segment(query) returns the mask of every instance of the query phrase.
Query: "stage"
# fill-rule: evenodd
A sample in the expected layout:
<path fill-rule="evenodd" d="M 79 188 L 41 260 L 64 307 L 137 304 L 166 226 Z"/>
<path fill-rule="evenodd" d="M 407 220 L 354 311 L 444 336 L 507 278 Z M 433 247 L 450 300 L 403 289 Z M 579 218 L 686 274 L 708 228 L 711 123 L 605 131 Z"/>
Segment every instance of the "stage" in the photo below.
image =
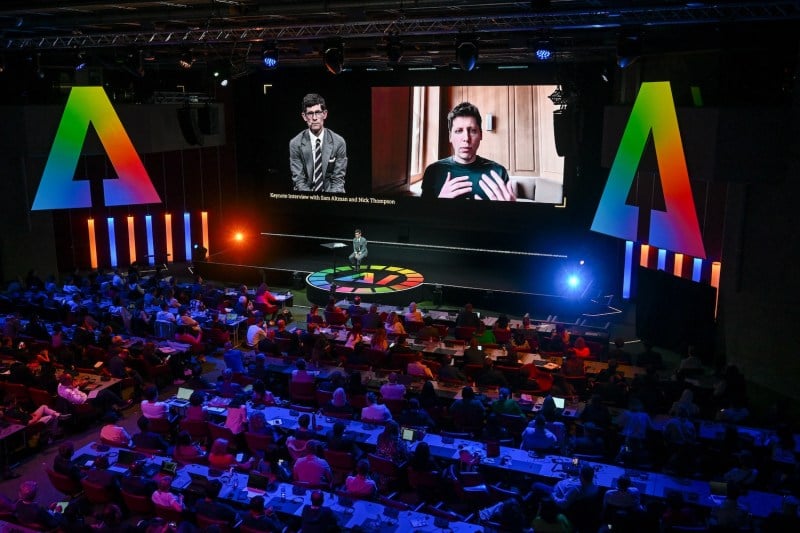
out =
<path fill-rule="evenodd" d="M 610 301 L 594 283 L 588 267 L 577 264 L 577 260 L 556 254 L 529 255 L 460 249 L 430 248 L 399 244 L 369 242 L 369 255 L 358 274 L 350 267 L 347 258 L 351 251 L 350 241 L 341 240 L 348 246 L 334 251 L 320 245 L 336 241 L 333 239 L 294 238 L 274 236 L 260 236 L 257 250 L 237 251 L 215 254 L 211 262 L 197 265 L 208 279 L 227 279 L 253 284 L 264 281 L 271 285 L 308 289 L 308 299 L 314 303 L 325 304 L 334 284 L 338 299 L 360 295 L 363 301 L 394 305 L 405 305 L 412 301 L 429 301 L 436 305 L 460 306 L 469 301 L 482 308 L 503 310 L 520 316 L 527 312 L 536 317 L 558 315 L 562 318 L 611 313 Z M 566 278 L 575 273 L 586 277 L 583 287 L 568 288 Z"/>

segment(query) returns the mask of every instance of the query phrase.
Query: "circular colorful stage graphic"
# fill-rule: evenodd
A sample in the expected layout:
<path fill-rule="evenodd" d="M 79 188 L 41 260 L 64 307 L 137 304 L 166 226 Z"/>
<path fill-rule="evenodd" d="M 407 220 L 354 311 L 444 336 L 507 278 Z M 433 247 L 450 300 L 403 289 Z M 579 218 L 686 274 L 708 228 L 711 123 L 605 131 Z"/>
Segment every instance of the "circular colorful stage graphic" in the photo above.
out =
<path fill-rule="evenodd" d="M 422 275 L 414 270 L 398 266 L 363 265 L 357 273 L 354 268 L 348 266 L 336 267 L 336 272 L 331 268 L 312 273 L 307 276 L 306 282 L 311 288 L 330 293 L 332 284 L 336 286 L 335 292 L 339 294 L 367 296 L 378 295 L 386 295 L 418 288 L 423 284 L 424 279 Z"/>

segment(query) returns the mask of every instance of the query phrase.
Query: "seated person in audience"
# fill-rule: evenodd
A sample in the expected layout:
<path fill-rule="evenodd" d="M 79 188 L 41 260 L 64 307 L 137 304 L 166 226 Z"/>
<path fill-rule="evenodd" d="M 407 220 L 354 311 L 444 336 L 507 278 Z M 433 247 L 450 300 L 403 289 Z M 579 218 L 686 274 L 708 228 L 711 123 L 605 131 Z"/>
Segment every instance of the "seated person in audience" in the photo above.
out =
<path fill-rule="evenodd" d="M 499 524 L 498 531 L 520 533 L 525 530 L 525 516 L 519 502 L 516 498 L 509 498 L 505 500 L 485 509 L 479 510 L 479 515 L 481 519 L 493 522 Z"/>
<path fill-rule="evenodd" d="M 398 382 L 398 375 L 393 372 L 388 375 L 388 382 L 382 385 L 380 389 L 380 393 L 382 398 L 386 399 L 399 400 L 404 398 L 406 393 L 406 387 L 402 384 Z"/>
<path fill-rule="evenodd" d="M 423 326 L 417 333 L 416 338 L 421 341 L 436 340 L 440 339 L 440 334 L 438 329 L 433 325 L 433 318 L 429 316 L 422 318 Z"/>
<path fill-rule="evenodd" d="M 432 379 L 434 379 L 434 375 L 429 366 L 425 365 L 422 360 L 417 360 L 408 363 L 406 371 L 407 375 L 417 377 Z"/>
<path fill-rule="evenodd" d="M 201 354 L 205 352 L 205 345 L 202 338 L 202 331 L 195 333 L 190 327 L 179 325 L 176 329 L 175 340 L 176 342 L 189 345 L 191 354 Z"/>
<path fill-rule="evenodd" d="M 255 322 L 248 327 L 246 338 L 247 345 L 251 347 L 259 347 L 259 350 L 263 351 L 259 345 L 261 341 L 265 339 L 267 336 L 263 314 L 259 313 L 256 313 Z"/>
<path fill-rule="evenodd" d="M 177 435 L 176 444 L 173 451 L 173 458 L 180 463 L 193 463 L 206 455 L 201 448 L 197 444 L 193 443 L 191 435 L 186 431 L 182 431 Z"/>
<path fill-rule="evenodd" d="M 500 424 L 498 414 L 491 412 L 487 415 L 486 424 L 481 434 L 481 441 L 499 441 L 511 439 L 512 437 L 508 430 Z"/>
<path fill-rule="evenodd" d="M 224 347 L 223 357 L 226 367 L 237 373 L 244 373 L 244 355 L 242 351 L 233 346 L 232 342 L 227 342 Z"/>
<path fill-rule="evenodd" d="M 398 418 L 398 422 L 404 426 L 419 427 L 423 427 L 429 430 L 435 427 L 436 425 L 428 412 L 420 407 L 418 399 L 414 398 L 408 399 L 408 407 L 402 412 Z"/>
<path fill-rule="evenodd" d="M 145 398 L 141 403 L 141 407 L 142 415 L 151 419 L 165 419 L 169 418 L 169 406 L 164 402 L 158 401 L 158 389 L 154 386 L 149 386 L 145 391 Z"/>
<path fill-rule="evenodd" d="M 143 415 L 137 421 L 137 425 L 139 429 L 139 433 L 133 434 L 132 439 L 135 448 L 140 448 L 162 452 L 166 452 L 169 447 L 169 443 L 159 434 L 149 430 L 150 423 L 150 419 Z"/>
<path fill-rule="evenodd" d="M 363 339 L 361 331 L 361 325 L 357 322 L 351 329 L 348 333 L 345 342 L 345 347 L 349 348 L 354 349 L 363 342 Z"/>
<path fill-rule="evenodd" d="M 395 311 L 392 311 L 387 318 L 385 326 L 386 331 L 390 334 L 403 335 L 407 335 L 405 328 L 398 315 Z"/>
<path fill-rule="evenodd" d="M 703 371 L 703 364 L 701 359 L 696 355 L 694 346 L 688 346 L 686 354 L 681 360 L 676 373 L 699 371 Z"/>
<path fill-rule="evenodd" d="M 680 398 L 672 404 L 668 413 L 671 416 L 675 416 L 678 414 L 680 407 L 684 408 L 690 417 L 694 417 L 698 415 L 700 410 L 693 400 L 693 393 L 691 389 L 685 388 L 681 394 Z"/>
<path fill-rule="evenodd" d="M 306 319 L 307 324 L 315 324 L 319 326 L 324 325 L 324 319 L 319 313 L 319 306 L 316 304 L 312 304 L 308 313 Z"/>
<path fill-rule="evenodd" d="M 458 418 L 465 421 L 474 422 L 482 421 L 484 417 L 485 411 L 483 404 L 475 397 L 475 393 L 471 387 L 467 386 L 462 389 L 462 398 L 454 401 L 450 409 L 450 413 L 454 419 Z"/>
<path fill-rule="evenodd" d="M 574 352 L 577 357 L 584 359 L 588 358 L 592 355 L 588 346 L 587 346 L 584 338 L 580 336 L 576 338 L 576 339 L 570 351 Z"/>
<path fill-rule="evenodd" d="M 110 422 L 102 427 L 100 433 L 100 437 L 103 442 L 113 446 L 125 448 L 131 446 L 132 442 L 131 437 L 127 430 L 116 422 Z"/>
<path fill-rule="evenodd" d="M 248 423 L 248 433 L 259 435 L 269 435 L 273 437 L 273 440 L 277 441 L 274 430 L 271 425 L 267 423 L 265 414 L 263 410 L 254 410 L 251 414 Z"/>
<path fill-rule="evenodd" d="M 158 479 L 156 491 L 152 493 L 151 500 L 158 507 L 162 507 L 171 509 L 175 511 L 182 511 L 185 509 L 182 494 L 178 495 L 171 492 L 172 476 L 166 475 Z"/>
<path fill-rule="evenodd" d="M 36 499 L 38 491 L 38 485 L 36 481 L 28 480 L 21 483 L 18 490 L 18 499 L 15 505 L 14 512 L 18 521 L 23 525 L 31 525 L 36 524 L 45 529 L 50 530 L 58 527 L 63 521 L 63 515 L 57 512 L 51 511 L 37 503 Z"/>
<path fill-rule="evenodd" d="M 256 529 L 261 531 L 278 532 L 282 532 L 286 526 L 282 523 L 272 509 L 272 507 L 265 509 L 265 501 L 264 497 L 259 495 L 252 498 L 248 506 L 248 512 L 242 516 L 242 525 L 252 529 Z"/>
<path fill-rule="evenodd" d="M 621 364 L 633 365 L 633 360 L 632 355 L 624 349 L 625 345 L 624 339 L 618 336 L 614 341 L 614 348 L 609 351 L 608 357 L 609 359 L 614 358 Z"/>
<path fill-rule="evenodd" d="M 661 354 L 653 349 L 653 345 L 647 341 L 643 341 L 644 351 L 638 355 L 636 362 L 637 366 L 646 367 L 652 366 L 657 369 L 663 368 L 663 362 Z"/>
<path fill-rule="evenodd" d="M 538 512 L 531 524 L 534 532 L 547 533 L 572 533 L 573 527 L 566 516 L 562 513 L 559 507 L 551 497 L 547 496 L 540 500 Z"/>
<path fill-rule="evenodd" d="M 142 475 L 144 466 L 146 462 L 145 460 L 136 462 L 129 467 L 128 475 L 120 476 L 119 481 L 121 491 L 138 496 L 151 496 L 157 489 L 156 481 L 152 478 L 148 477 Z"/>
<path fill-rule="evenodd" d="M 625 438 L 625 444 L 629 447 L 629 451 L 632 455 L 634 460 L 645 452 L 645 445 L 648 430 L 652 429 L 652 422 L 650 417 L 643 409 L 641 401 L 637 398 L 631 398 L 629 405 L 629 409 L 625 411 L 618 417 L 616 422 L 620 431 L 620 435 Z"/>
<path fill-rule="evenodd" d="M 585 425 L 591 424 L 595 427 L 603 429 L 607 428 L 611 425 L 612 419 L 611 413 L 606 405 L 602 403 L 602 399 L 601 395 L 593 394 L 586 406 L 581 413 L 579 417 L 580 421 Z"/>
<path fill-rule="evenodd" d="M 206 341 L 211 344 L 215 348 L 222 347 L 230 341 L 231 334 L 227 329 L 225 322 L 226 315 L 222 313 L 216 313 L 212 315 L 212 320 L 206 323 Z"/>
<path fill-rule="evenodd" d="M 353 398 L 355 396 L 365 395 L 368 391 L 362 381 L 361 374 L 359 371 L 352 371 L 347 378 L 345 387 L 347 394 L 349 398 Z"/>
<path fill-rule="evenodd" d="M 491 409 L 495 414 L 522 415 L 523 413 L 518 403 L 512 398 L 510 389 L 506 387 L 500 387 L 499 392 L 498 399 L 491 404 Z"/>
<path fill-rule="evenodd" d="M 59 420 L 70 418 L 66 415 L 63 415 L 46 405 L 41 405 L 31 412 L 27 409 L 21 406 L 16 397 L 10 397 L 5 405 L 0 406 L 0 419 L 5 419 L 22 425 L 31 426 L 38 424 L 42 424 L 45 428 L 46 433 L 45 435 L 50 443 L 59 433 Z"/>
<path fill-rule="evenodd" d="M 248 366 L 247 371 L 248 376 L 256 380 L 264 382 L 268 380 L 268 371 L 266 367 L 266 355 L 262 353 L 256 353 L 251 364 Z"/>
<path fill-rule="evenodd" d="M 417 354 L 418 352 L 412 348 L 407 343 L 408 339 L 407 335 L 401 335 L 397 337 L 394 343 L 391 344 L 389 350 L 389 360 L 391 361 L 394 355 L 403 354 Z"/>
<path fill-rule="evenodd" d="M 352 327 L 357 324 L 361 324 L 361 317 L 369 311 L 367 309 L 361 306 L 361 297 L 357 295 L 354 298 L 353 303 L 348 307 L 347 313 L 350 318 Z"/>
<path fill-rule="evenodd" d="M 448 354 L 443 356 L 442 364 L 439 368 L 438 376 L 440 380 L 451 381 L 466 382 L 467 378 L 463 372 L 459 368 L 452 364 L 453 359 L 451 355 Z"/>
<path fill-rule="evenodd" d="M 336 421 L 331 429 L 326 436 L 327 446 L 329 450 L 348 453 L 352 453 L 355 458 L 359 458 L 363 455 L 363 451 L 358 447 L 355 440 L 346 436 L 345 433 L 346 425 L 340 421 Z"/>
<path fill-rule="evenodd" d="M 227 414 L 224 426 L 229 429 L 235 435 L 242 433 L 246 430 L 247 420 L 247 410 L 245 404 L 245 398 L 239 394 L 233 398 L 229 404 L 227 410 Z"/>
<path fill-rule="evenodd" d="M 433 473 L 440 470 L 441 466 L 431 454 L 430 449 L 430 445 L 426 442 L 420 440 L 410 457 L 408 462 L 408 466 L 418 472 L 429 472 Z"/>
<path fill-rule="evenodd" d="M 384 327 L 376 304 L 372 304 L 370 307 L 368 312 L 361 317 L 362 328 L 366 330 L 376 330 Z"/>
<path fill-rule="evenodd" d="M 178 324 L 186 327 L 193 336 L 198 336 L 201 332 L 200 324 L 190 316 L 190 309 L 187 307 L 182 307 L 179 312 L 179 315 L 176 320 Z"/>
<path fill-rule="evenodd" d="M 470 340 L 469 345 L 464 351 L 463 361 L 465 365 L 483 364 L 485 357 L 484 352 L 478 348 L 478 339 L 474 337 Z"/>
<path fill-rule="evenodd" d="M 511 331 L 510 325 L 510 321 L 509 317 L 505 314 L 500 314 L 497 319 L 493 327 L 494 331 Z"/>
<path fill-rule="evenodd" d="M 186 381 L 183 387 L 195 390 L 211 390 L 216 387 L 210 382 L 202 376 L 203 370 L 201 364 L 195 364 L 192 368 L 192 374 L 190 379 Z"/>
<path fill-rule="evenodd" d="M 310 428 L 311 417 L 306 412 L 298 417 L 298 427 L 291 436 L 297 441 L 308 441 L 313 439 L 316 437 L 315 428 Z"/>
<path fill-rule="evenodd" d="M 252 459 L 241 463 L 237 462 L 235 456 L 229 452 L 229 440 L 222 438 L 216 438 L 213 443 L 208 454 L 208 461 L 209 467 L 219 470 L 225 470 L 233 466 L 245 470 L 249 470 L 252 466 Z"/>
<path fill-rule="evenodd" d="M 427 410 L 437 410 L 440 406 L 440 402 L 432 381 L 428 380 L 423 385 L 418 398 L 421 407 Z"/>
<path fill-rule="evenodd" d="M 265 354 L 265 356 L 279 358 L 283 356 L 280 346 L 276 339 L 276 330 L 272 329 L 268 329 L 265 333 L 265 336 L 258 343 L 256 347 L 259 352 Z"/>
<path fill-rule="evenodd" d="M 497 342 L 496 338 L 492 330 L 487 328 L 483 321 L 479 321 L 477 328 L 473 335 L 473 338 L 476 339 L 479 345 L 496 344 Z"/>
<path fill-rule="evenodd" d="M 229 369 L 225 369 L 219 377 L 217 383 L 216 389 L 218 394 L 227 397 L 234 397 L 243 393 L 241 385 L 233 381 L 233 372 Z"/>
<path fill-rule="evenodd" d="M 157 321 L 167 322 L 171 322 L 176 323 L 177 321 L 175 315 L 171 312 L 167 303 L 162 303 L 160 307 L 160 311 L 157 312 L 155 319 Z"/>
<path fill-rule="evenodd" d="M 742 488 L 752 487 L 755 483 L 758 477 L 758 469 L 755 467 L 753 455 L 749 450 L 742 450 L 738 455 L 738 465 L 727 471 L 723 476 L 723 481 L 731 484 L 735 484 Z"/>
<path fill-rule="evenodd" d="M 526 450 L 533 450 L 541 454 L 552 453 L 559 445 L 558 439 L 555 434 L 546 428 L 546 420 L 542 415 L 538 415 L 533 422 L 529 423 L 527 427 L 523 431 L 521 435 L 521 449 Z"/>
<path fill-rule="evenodd" d="M 528 340 L 524 334 L 520 332 L 515 332 L 512 336 L 510 343 L 511 352 L 516 353 L 528 353 L 532 352 L 532 347 Z"/>
<path fill-rule="evenodd" d="M 508 387 L 508 382 L 503 373 L 495 368 L 493 360 L 488 357 L 484 360 L 482 372 L 476 377 L 476 384 L 481 387 Z"/>
<path fill-rule="evenodd" d="M 276 404 L 275 398 L 271 391 L 268 391 L 263 381 L 259 379 L 254 382 L 252 386 L 252 393 L 251 402 L 254 407 L 263 406 L 272 406 Z"/>
<path fill-rule="evenodd" d="M 423 318 L 422 313 L 417 309 L 417 305 L 414 301 L 409 304 L 408 310 L 404 316 L 406 323 L 412 322 L 423 323 Z"/>
<path fill-rule="evenodd" d="M 378 436 L 376 450 L 376 454 L 380 456 L 393 461 L 397 464 L 402 462 L 408 457 L 408 452 L 406 442 L 401 439 L 400 432 L 400 426 L 394 421 L 391 420 L 386 422 L 384 429 Z"/>
<path fill-rule="evenodd" d="M 356 498 L 365 499 L 371 499 L 377 494 L 377 484 L 369 477 L 370 473 L 370 466 L 369 461 L 363 459 L 357 462 L 356 471 L 356 475 L 348 476 L 345 481 L 345 489 L 348 495 Z"/>
<path fill-rule="evenodd" d="M 346 393 L 343 387 L 338 387 L 333 393 L 332 397 L 323 408 L 325 413 L 338 413 L 351 414 L 353 410 L 352 406 L 348 403 Z"/>
<path fill-rule="evenodd" d="M 205 405 L 206 396 L 204 392 L 200 390 L 195 390 L 190 396 L 189 401 L 189 405 L 186 409 L 184 420 L 201 421 L 206 420 L 207 416 Z"/>
<path fill-rule="evenodd" d="M 458 327 L 473 327 L 477 328 L 480 322 L 478 315 L 474 312 L 472 303 L 467 303 L 457 316 L 455 325 Z"/>
<path fill-rule="evenodd" d="M 641 496 L 638 488 L 632 486 L 631 479 L 628 474 L 623 474 L 617 478 L 616 489 L 610 489 L 605 493 L 603 502 L 604 510 L 610 507 L 638 512 L 642 510 L 641 503 Z"/>
<path fill-rule="evenodd" d="M 330 466 L 323 457 L 324 451 L 324 447 L 320 441 L 312 440 L 307 443 L 304 455 L 296 460 L 293 469 L 293 477 L 295 481 L 309 484 L 313 486 L 328 485 L 332 479 L 332 471 Z"/>
<path fill-rule="evenodd" d="M 694 507 L 685 503 L 683 495 L 680 491 L 672 491 L 667 493 L 666 498 L 667 505 L 661 517 L 661 524 L 664 531 L 669 531 L 673 526 L 684 527 L 692 527 L 705 525 L 702 519 L 698 514 Z"/>
<path fill-rule="evenodd" d="M 598 496 L 599 492 L 599 488 L 594 481 L 594 469 L 591 465 L 585 464 L 580 469 L 578 478 L 572 476 L 559 481 L 555 486 L 551 487 L 545 484 L 537 483 L 534 484 L 534 492 L 550 495 L 559 508 L 563 510 L 572 508 L 574 513 L 577 509 L 573 505 L 580 505 Z"/>
<path fill-rule="evenodd" d="M 315 377 L 307 372 L 307 368 L 305 360 L 300 358 L 295 362 L 296 368 L 292 372 L 291 377 L 291 381 L 295 383 L 314 383 Z"/>
<path fill-rule="evenodd" d="M 322 380 L 317 383 L 317 390 L 332 393 L 338 388 L 346 386 L 346 379 L 340 370 L 336 370 L 331 372 L 327 378 Z"/>
<path fill-rule="evenodd" d="M 372 336 L 370 343 L 371 349 L 381 351 L 387 351 L 389 346 L 386 330 L 383 328 L 378 328 Z"/>
<path fill-rule="evenodd" d="M 239 518 L 237 511 L 228 505 L 219 501 L 219 494 L 222 488 L 222 482 L 218 479 L 212 479 L 206 485 L 204 498 L 197 501 L 194 506 L 194 510 L 197 515 L 206 517 L 214 520 L 225 521 L 228 526 L 232 526 L 238 522 Z"/>
<path fill-rule="evenodd" d="M 69 477 L 74 481 L 79 481 L 83 476 L 80 466 L 73 462 L 72 457 L 74 454 L 74 447 L 73 443 L 68 441 L 60 444 L 56 455 L 53 462 L 53 470 L 56 472 Z"/>
<path fill-rule="evenodd" d="M 124 401 L 118 395 L 108 388 L 99 391 L 95 398 L 89 399 L 88 395 L 79 389 L 87 382 L 83 381 L 74 381 L 72 375 L 65 373 L 61 376 L 58 388 L 58 396 L 66 399 L 69 403 L 78 405 L 90 402 L 103 413 L 107 412 L 112 409 L 118 411 L 132 407 L 134 401 L 130 400 Z"/>
<path fill-rule="evenodd" d="M 367 406 L 362 409 L 361 416 L 361 420 L 365 422 L 381 422 L 393 419 L 391 413 L 385 405 L 377 403 L 377 399 L 374 393 L 370 392 L 366 394 Z"/>
<path fill-rule="evenodd" d="M 318 490 L 314 490 L 311 495 L 311 503 L 304 506 L 301 516 L 301 531 L 304 533 L 326 533 L 333 530 L 337 530 L 338 526 L 338 521 L 330 507 L 324 506 L 324 494 Z"/>

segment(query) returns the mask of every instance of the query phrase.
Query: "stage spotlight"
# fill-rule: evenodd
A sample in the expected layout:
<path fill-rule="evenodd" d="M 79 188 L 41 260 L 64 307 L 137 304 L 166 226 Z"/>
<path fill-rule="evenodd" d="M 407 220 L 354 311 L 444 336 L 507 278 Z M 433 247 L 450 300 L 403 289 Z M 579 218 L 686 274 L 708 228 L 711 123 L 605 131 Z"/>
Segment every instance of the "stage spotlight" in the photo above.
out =
<path fill-rule="evenodd" d="M 626 68 L 640 57 L 642 50 L 642 43 L 640 35 L 636 34 L 620 34 L 618 38 L 616 56 L 617 54 L 617 65 L 622 69 Z"/>
<path fill-rule="evenodd" d="M 79 51 L 76 55 L 75 65 L 74 67 L 75 71 L 82 71 L 87 67 L 88 63 L 87 56 L 84 51 Z"/>
<path fill-rule="evenodd" d="M 538 60 L 542 61 L 546 61 L 550 60 L 553 56 L 553 51 L 551 42 L 545 39 L 542 39 L 535 43 L 534 51 L 536 56 Z"/>
<path fill-rule="evenodd" d="M 236 242 L 243 242 L 244 240 L 244 234 L 240 231 L 234 233 L 234 237 L 233 237 Z"/>
<path fill-rule="evenodd" d="M 191 69 L 195 61 L 195 59 L 191 51 L 185 51 L 181 56 L 178 61 L 179 66 L 184 69 Z"/>
<path fill-rule="evenodd" d="M 398 36 L 391 36 L 387 45 L 387 57 L 389 65 L 395 65 L 399 63 L 402 58 L 403 54 L 403 47 L 402 42 Z"/>
<path fill-rule="evenodd" d="M 277 48 L 275 44 L 271 44 L 266 46 L 265 46 L 262 52 L 262 61 L 264 65 L 267 69 L 273 69 L 278 66 L 279 56 Z"/>
<path fill-rule="evenodd" d="M 337 75 L 342 72 L 344 63 L 344 43 L 340 40 L 327 41 L 323 47 L 323 62 L 327 70 L 332 74 Z"/>
<path fill-rule="evenodd" d="M 477 40 L 472 38 L 462 38 L 457 42 L 456 51 L 456 59 L 459 66 L 463 71 L 471 71 L 476 67 L 479 55 L 477 43 Z"/>
<path fill-rule="evenodd" d="M 580 279 L 577 275 L 573 274 L 567 278 L 567 284 L 570 288 L 574 289 L 578 287 L 580 283 Z"/>

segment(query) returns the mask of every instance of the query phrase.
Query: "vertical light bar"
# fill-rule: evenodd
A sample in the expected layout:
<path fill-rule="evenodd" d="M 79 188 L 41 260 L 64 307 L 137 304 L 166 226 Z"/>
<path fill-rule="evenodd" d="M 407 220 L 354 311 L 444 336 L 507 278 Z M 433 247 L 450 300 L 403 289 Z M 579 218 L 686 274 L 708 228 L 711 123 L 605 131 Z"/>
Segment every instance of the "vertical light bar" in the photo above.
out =
<path fill-rule="evenodd" d="M 634 243 L 631 241 L 625 241 L 625 254 L 623 278 L 622 294 L 623 298 L 628 299 L 630 298 L 633 257 L 633 247 Z"/>
<path fill-rule="evenodd" d="M 166 259 L 168 263 L 173 262 L 173 250 L 172 227 L 172 217 L 170 213 L 165 213 L 165 226 L 166 248 Z"/>
<path fill-rule="evenodd" d="M 647 268 L 648 266 L 649 253 L 650 247 L 646 244 L 641 244 L 640 247 L 640 266 Z"/>
<path fill-rule="evenodd" d="M 90 254 L 90 265 L 92 269 L 98 269 L 98 263 L 96 243 L 95 224 L 93 217 L 87 220 L 89 242 Z"/>
<path fill-rule="evenodd" d="M 117 256 L 115 229 L 114 217 L 108 217 L 107 220 L 109 239 L 109 246 L 111 267 L 114 268 L 118 267 Z"/>
<path fill-rule="evenodd" d="M 693 261 L 692 277 L 692 281 L 697 282 L 701 281 L 702 264 L 703 260 L 700 258 L 694 258 Z"/>
<path fill-rule="evenodd" d="M 666 253 L 667 253 L 666 249 L 660 249 L 658 250 L 657 259 L 657 270 L 665 270 L 666 262 Z"/>
<path fill-rule="evenodd" d="M 203 246 L 207 251 L 210 256 L 209 240 L 208 227 L 208 212 L 206 211 L 201 212 L 202 230 L 202 234 Z"/>
<path fill-rule="evenodd" d="M 674 261 L 673 274 L 677 277 L 682 277 L 683 267 L 683 261 L 684 255 L 680 253 L 676 253 L 674 256 Z"/>
<path fill-rule="evenodd" d="M 192 256 L 191 239 L 190 213 L 186 212 L 184 214 L 184 224 L 185 246 L 185 261 L 191 261 Z"/>
<path fill-rule="evenodd" d="M 719 291 L 721 268 L 721 262 L 717 261 L 713 261 L 711 265 L 711 275 L 710 284 L 716 289 L 715 306 L 715 317 L 717 316 L 718 310 Z"/>
<path fill-rule="evenodd" d="M 145 215 L 146 229 L 147 244 L 148 260 L 148 264 L 152 266 L 155 264 L 154 243 L 153 232 L 152 215 Z"/>
<path fill-rule="evenodd" d="M 137 258 L 136 255 L 135 230 L 134 225 L 134 216 L 128 216 L 127 218 L 128 240 L 130 256 L 130 262 L 131 264 L 135 263 Z"/>

